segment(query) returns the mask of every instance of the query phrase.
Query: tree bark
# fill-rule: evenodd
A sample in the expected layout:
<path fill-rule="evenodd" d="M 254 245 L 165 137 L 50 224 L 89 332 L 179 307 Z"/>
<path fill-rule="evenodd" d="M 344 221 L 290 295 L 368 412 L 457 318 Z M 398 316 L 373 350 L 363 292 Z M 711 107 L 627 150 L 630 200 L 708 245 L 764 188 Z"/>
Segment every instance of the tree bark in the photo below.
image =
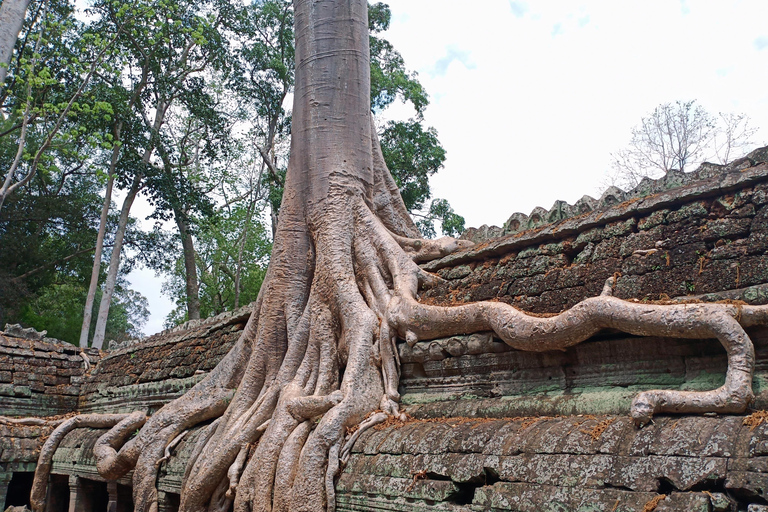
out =
<path fill-rule="evenodd" d="M 13 53 L 14 47 L 22 28 L 26 13 L 29 4 L 29 0 L 3 0 L 0 4 L 0 87 L 1 89 L 6 77 Z"/>
<path fill-rule="evenodd" d="M 199 280 L 198 279 L 194 243 L 187 218 L 185 213 L 175 209 L 174 215 L 181 239 L 182 243 L 184 261 L 188 319 L 191 320 L 200 318 Z"/>
<path fill-rule="evenodd" d="M 106 327 L 111 301 L 116 283 L 120 262 L 122 246 L 131 208 L 134 201 L 141 187 L 143 177 L 141 174 L 137 174 L 134 179 L 126 197 L 123 202 L 119 219 L 107 275 L 101 300 L 92 343 L 92 347 L 101 349 L 105 340 L 105 335 Z"/>

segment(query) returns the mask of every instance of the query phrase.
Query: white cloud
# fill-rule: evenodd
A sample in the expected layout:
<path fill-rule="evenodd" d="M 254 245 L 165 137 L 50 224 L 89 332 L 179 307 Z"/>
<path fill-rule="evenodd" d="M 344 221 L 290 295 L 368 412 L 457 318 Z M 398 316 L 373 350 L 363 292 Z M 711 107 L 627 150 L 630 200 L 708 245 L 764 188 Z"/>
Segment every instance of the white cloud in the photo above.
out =
<path fill-rule="evenodd" d="M 444 76 L 447 72 L 449 65 L 455 61 L 463 64 L 466 69 L 475 69 L 476 66 L 472 60 L 469 52 L 460 49 L 452 45 L 447 48 L 446 55 L 436 62 L 430 74 L 433 76 Z"/>

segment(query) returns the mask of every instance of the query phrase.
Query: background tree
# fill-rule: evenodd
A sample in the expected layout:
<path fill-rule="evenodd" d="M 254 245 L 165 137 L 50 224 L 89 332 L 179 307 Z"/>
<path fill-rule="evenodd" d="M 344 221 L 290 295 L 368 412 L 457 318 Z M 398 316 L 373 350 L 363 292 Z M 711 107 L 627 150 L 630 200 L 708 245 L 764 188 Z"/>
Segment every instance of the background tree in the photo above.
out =
<path fill-rule="evenodd" d="M 714 116 L 692 100 L 661 104 L 649 115 L 642 118 L 640 124 L 633 128 L 628 147 L 611 154 L 613 171 L 609 179 L 611 183 L 628 189 L 634 187 L 645 177 L 656 177 L 672 169 L 683 171 L 708 159 L 724 164 L 751 145 L 751 136 L 757 131 L 750 127 L 748 117 L 743 114 L 721 114 Z"/>
<path fill-rule="evenodd" d="M 200 309 L 202 318 L 233 310 L 256 299 L 265 275 L 271 249 L 271 234 L 266 231 L 265 224 L 254 213 L 257 201 L 250 201 L 221 209 L 216 215 L 199 223 L 196 232 L 196 262 L 200 277 Z M 182 259 L 177 259 L 173 269 L 169 269 L 171 277 L 163 286 L 164 291 L 175 300 L 177 307 L 166 319 L 166 326 L 171 327 L 186 321 L 186 299 L 185 272 Z"/>
<path fill-rule="evenodd" d="M 79 20 L 74 4 L 61 0 L 32 3 L 17 42 L 6 85 L 1 91 L 0 168 L 4 169 L 3 198 L 7 198 L 0 210 L 0 321 L 22 322 L 72 342 L 71 330 L 59 328 L 53 318 L 42 314 L 39 305 L 44 304 L 53 311 L 66 312 L 67 323 L 78 316 L 71 313 L 72 297 L 82 298 L 82 283 L 87 282 L 86 266 L 99 244 L 94 240 L 100 190 L 105 185 L 100 160 L 111 149 L 113 114 L 113 83 L 116 73 L 111 65 L 118 52 L 113 40 L 122 28 L 117 27 L 110 38 L 102 38 L 92 25 Z M 109 326 L 116 337 L 122 336 L 116 329 L 114 320 Z M 104 278 L 99 264 L 96 269 L 96 279 Z M 55 300 L 62 300 L 60 307 L 53 306 Z M 135 240 L 132 228 L 128 241 Z M 105 215 L 104 224 L 111 222 Z"/>
<path fill-rule="evenodd" d="M 458 236 L 464 231 L 464 218 L 454 212 L 446 199 L 434 199 L 426 208 L 426 202 L 433 197 L 428 179 L 442 168 L 446 154 L 438 139 L 436 130 L 430 127 L 425 130 L 420 121 L 413 119 L 407 121 L 389 121 L 380 136 L 381 148 L 384 159 L 399 189 L 407 210 L 417 219 L 416 224 L 422 235 L 428 238 L 434 238 L 436 234 L 434 223 L 439 220 L 443 235 Z"/>
<path fill-rule="evenodd" d="M 56 157 L 55 153 L 74 145 L 90 144 L 94 149 L 101 145 L 103 133 L 97 121 L 89 130 L 75 119 L 81 115 L 110 117 L 111 104 L 96 99 L 90 93 L 92 79 L 96 73 L 107 74 L 113 72 L 107 62 L 113 56 L 115 39 L 122 30 L 121 26 L 116 27 L 111 38 L 105 39 L 73 17 L 74 7 L 65 0 L 52 0 L 39 3 L 40 7 L 27 18 L 28 29 L 20 43 L 15 64 L 12 68 L 11 84 L 0 96 L 5 112 L 3 127 L 0 137 L 4 145 L 15 146 L 12 158 L 8 159 L 3 168 L 3 180 L 0 184 L 0 209 L 9 195 L 28 184 L 38 171 L 43 171 Z"/>
<path fill-rule="evenodd" d="M 22 28 L 29 1 L 30 0 L 4 0 L 0 5 L 0 90 L 3 87 L 15 45 Z"/>
<path fill-rule="evenodd" d="M 122 141 L 118 165 L 123 170 L 118 181 L 128 189 L 121 211 L 93 340 L 94 347 L 103 344 L 112 293 L 120 264 L 123 231 L 132 205 L 138 193 L 143 190 L 159 210 L 176 208 L 179 230 L 186 226 L 186 210 L 202 196 L 194 186 L 189 186 L 180 164 L 187 163 L 188 153 L 181 154 L 178 161 L 166 141 L 174 138 L 168 134 L 168 116 L 178 107 L 194 115 L 206 110 L 209 97 L 204 76 L 206 69 L 223 69 L 227 53 L 226 44 L 221 34 L 220 25 L 226 13 L 226 5 L 211 1 L 204 4 L 181 1 L 156 3 L 151 2 L 128 4 L 106 1 L 96 5 L 106 28 L 119 24 L 126 17 L 139 13 L 125 29 L 118 43 L 124 51 L 126 73 L 122 81 L 131 83 L 132 99 L 129 112 L 135 145 Z M 199 316 L 195 295 L 190 293 L 191 317 Z M 185 193 L 186 206 L 178 201 L 179 189 Z M 191 242 L 191 238 L 185 234 L 181 239 Z M 190 282 L 196 282 L 196 276 L 190 276 Z"/>

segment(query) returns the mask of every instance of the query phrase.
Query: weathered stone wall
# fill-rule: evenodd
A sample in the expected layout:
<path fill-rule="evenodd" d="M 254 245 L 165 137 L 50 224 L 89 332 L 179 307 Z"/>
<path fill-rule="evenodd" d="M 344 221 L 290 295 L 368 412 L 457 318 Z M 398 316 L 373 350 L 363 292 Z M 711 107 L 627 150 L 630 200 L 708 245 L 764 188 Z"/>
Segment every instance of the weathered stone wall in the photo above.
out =
<path fill-rule="evenodd" d="M 638 391 L 652 388 L 702 390 L 722 385 L 726 367 L 725 352 L 716 340 L 684 340 L 630 336 L 616 332 L 604 332 L 564 352 L 526 353 L 512 349 L 487 333 L 400 345 L 402 403 L 412 420 L 376 428 L 362 436 L 336 487 L 339 511 L 429 510 L 543 510 L 638 511 L 657 500 L 656 510 L 747 510 L 768 502 L 768 425 L 744 424 L 745 416 L 661 416 L 641 430 L 628 420 L 629 403 Z M 441 304 L 497 299 L 534 313 L 556 313 L 600 292 L 607 277 L 620 273 L 614 294 L 635 300 L 738 299 L 753 303 L 768 303 L 768 166 L 763 149 L 728 167 L 705 166 L 692 176 L 673 172 L 657 182 L 645 182 L 629 195 L 613 189 L 599 200 L 584 199 L 572 206 L 559 202 L 549 211 L 540 209 L 527 216 L 514 214 L 503 228 L 486 228 L 469 233 L 480 242 L 476 247 L 424 265 L 447 281 L 422 293 L 421 300 Z M 81 384 L 78 412 L 153 411 L 191 387 L 219 362 L 240 335 L 250 310 L 192 323 L 110 351 Z M 90 448 L 102 431 L 81 428 L 68 435 L 54 457 L 53 475 L 79 497 L 107 484 L 97 475 Z M 176 510 L 186 459 L 204 428 L 195 428 L 174 448 L 172 457 L 161 465 L 158 483 L 161 512 Z M 768 409 L 768 327 L 749 331 L 756 348 L 755 409 Z M 28 460 L 40 445 L 26 429 L 0 456 L 0 463 Z M 118 499 L 130 483 L 129 475 L 109 488 L 109 500 Z"/>
<path fill-rule="evenodd" d="M 86 377 L 88 367 L 97 363 L 100 358 L 98 350 L 92 349 L 81 350 L 73 345 L 47 338 L 38 340 L 22 339 L 0 331 L 0 401 L 2 405 L 0 414 L 8 416 L 51 416 L 73 412 L 76 408 L 80 389 Z M 90 359 L 87 364 L 83 357 Z"/>
<path fill-rule="evenodd" d="M 84 384 L 80 398 L 80 412 L 105 412 L 109 413 L 130 412 L 137 410 L 153 411 L 169 401 L 181 395 L 195 384 L 223 358 L 238 338 L 253 307 L 247 306 L 234 312 L 226 313 L 213 318 L 191 322 L 110 352 L 105 356 Z"/>
<path fill-rule="evenodd" d="M 44 333 L 9 329 L 10 332 L 0 332 L 0 416 L 28 416 L 49 417 L 72 413 L 76 409 L 81 387 L 88 375 L 89 369 L 99 361 L 101 357 L 98 350 L 90 349 L 81 352 L 78 347 L 53 339 L 44 337 Z M 6 495 L 9 489 L 13 492 L 30 484 L 41 446 L 53 427 L 44 425 L 21 425 L 9 423 L 0 418 L 0 508 L 4 509 Z"/>
<path fill-rule="evenodd" d="M 612 206 L 484 242 L 473 248 L 424 265 L 448 282 L 423 293 L 423 300 L 437 305 L 497 299 L 533 313 L 557 313 L 572 306 L 583 298 L 598 295 L 608 277 L 620 273 L 613 295 L 621 298 L 652 299 L 692 296 L 734 290 L 734 297 L 753 303 L 766 303 L 768 292 L 764 285 L 768 280 L 768 164 L 759 164 L 691 183 L 683 187 L 628 200 Z"/>
<path fill-rule="evenodd" d="M 746 426 L 742 417 L 662 417 L 639 431 L 626 416 L 601 416 L 539 417 L 496 420 L 461 418 L 424 421 L 418 420 L 371 430 L 361 437 L 337 485 L 337 511 L 513 510 L 518 511 L 642 511 L 652 500 L 659 500 L 655 511 L 703 512 L 733 510 L 734 502 L 762 502 L 768 487 L 768 425 Z"/>
<path fill-rule="evenodd" d="M 641 390 L 660 389 L 709 390 L 723 385 L 727 363 L 725 351 L 717 340 L 690 340 L 656 337 L 635 337 L 619 333 L 606 333 L 565 351 L 534 353 L 515 350 L 486 333 L 417 343 L 412 349 L 403 343 L 399 348 L 402 372 L 401 388 L 403 402 L 409 406 L 409 412 L 420 417 L 462 416 L 503 417 L 539 415 L 626 414 L 635 395 Z M 755 346 L 756 364 L 753 386 L 756 397 L 753 408 L 768 409 L 768 327 L 749 331 Z"/>

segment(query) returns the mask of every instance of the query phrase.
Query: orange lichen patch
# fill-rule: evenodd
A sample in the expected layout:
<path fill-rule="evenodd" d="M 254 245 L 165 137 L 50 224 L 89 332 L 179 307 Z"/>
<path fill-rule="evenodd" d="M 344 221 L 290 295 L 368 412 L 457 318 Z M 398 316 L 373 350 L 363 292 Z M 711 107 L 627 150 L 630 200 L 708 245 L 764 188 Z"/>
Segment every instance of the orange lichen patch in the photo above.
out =
<path fill-rule="evenodd" d="M 415 486 L 416 482 L 421 479 L 426 479 L 427 475 L 427 471 L 426 470 L 422 470 L 413 474 L 413 479 L 410 485 L 406 488 L 406 492 L 408 492 L 412 491 Z"/>
<path fill-rule="evenodd" d="M 644 199 L 644 197 L 634 197 L 636 198 L 631 198 L 622 202 L 617 204 L 616 207 L 618 208 L 622 208 L 630 206 L 632 204 Z"/>
<path fill-rule="evenodd" d="M 587 430 L 582 430 L 580 431 L 591 436 L 594 441 L 598 440 L 611 424 L 615 422 L 616 418 L 609 418 L 600 422 L 591 429 Z"/>
<path fill-rule="evenodd" d="M 645 504 L 641 512 L 650 512 L 654 511 L 660 502 L 666 499 L 667 495 L 663 494 L 656 496 Z"/>
<path fill-rule="evenodd" d="M 515 253 L 509 253 L 500 259 L 499 264 L 499 265 L 504 266 L 510 262 L 512 260 L 516 258 L 517 254 Z"/>
<path fill-rule="evenodd" d="M 749 426 L 751 431 L 753 430 L 768 420 L 768 411 L 764 410 L 755 411 L 755 412 L 744 418 L 743 423 L 744 426 Z"/>
<path fill-rule="evenodd" d="M 703 255 L 699 257 L 698 262 L 698 273 L 699 275 L 703 273 L 707 260 L 706 256 Z"/>

